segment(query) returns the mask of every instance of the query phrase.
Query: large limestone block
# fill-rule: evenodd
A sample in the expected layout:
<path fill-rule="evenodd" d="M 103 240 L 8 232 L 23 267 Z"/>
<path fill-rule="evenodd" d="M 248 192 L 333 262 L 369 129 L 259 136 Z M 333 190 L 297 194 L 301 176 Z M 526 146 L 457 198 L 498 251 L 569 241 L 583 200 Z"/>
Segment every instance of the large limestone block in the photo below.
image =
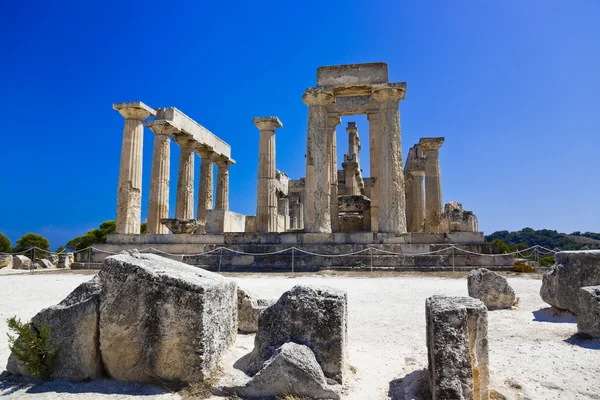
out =
<path fill-rule="evenodd" d="M 44 258 L 52 263 L 53 267 L 58 267 L 59 257 L 57 254 L 51 253 L 49 254 L 47 254 Z"/>
<path fill-rule="evenodd" d="M 32 318 L 32 324 L 38 330 L 45 326 L 50 327 L 50 347 L 56 351 L 52 366 L 51 378 L 56 379 L 66 379 L 79 381 L 100 378 L 103 374 L 103 367 L 99 347 L 99 329 L 98 325 L 101 284 L 99 277 L 95 275 L 93 279 L 80 285 L 62 301 L 58 304 L 42 310 Z M 7 367 L 8 371 L 16 375 L 21 375 L 25 373 L 24 369 L 17 359 L 11 354 Z"/>
<path fill-rule="evenodd" d="M 517 304 L 518 300 L 514 290 L 508 283 L 506 279 L 497 273 L 484 268 L 471 270 L 468 276 L 468 292 L 470 297 L 481 299 L 488 309 L 499 309 L 510 308 Z"/>
<path fill-rule="evenodd" d="M 588 251 L 567 251 L 556 253 L 555 258 L 556 264 L 544 274 L 540 295 L 545 302 L 555 307 L 569 311 L 575 314 L 578 314 L 578 301 L 579 297 L 578 292 L 581 287 L 600 285 L 600 250 L 592 250 Z"/>
<path fill-rule="evenodd" d="M 306 345 L 313 351 L 326 377 L 342 382 L 345 360 L 347 328 L 347 297 L 346 292 L 324 286 L 309 286 L 297 285 L 282 295 L 275 304 L 263 311 L 259 318 L 258 330 L 255 337 L 255 342 L 253 351 L 242 359 L 239 366 L 251 373 L 257 373 L 265 362 L 273 356 L 275 349 L 288 342 L 294 342 Z"/>
<path fill-rule="evenodd" d="M 13 256 L 8 254 L 4 255 L 0 254 L 0 268 L 4 268 L 11 269 L 13 268 Z"/>
<path fill-rule="evenodd" d="M 578 332 L 585 333 L 594 337 L 600 338 L 600 286 L 592 286 L 588 287 L 583 287 L 578 290 L 579 297 L 577 321 Z"/>
<path fill-rule="evenodd" d="M 22 269 L 27 270 L 33 267 L 33 264 L 31 260 L 27 257 L 23 255 L 16 255 L 14 256 L 13 257 L 13 268 L 16 269 Z"/>
<path fill-rule="evenodd" d="M 293 394 L 299 396 L 315 399 L 339 399 L 341 385 L 329 385 L 321 368 L 310 348 L 306 346 L 289 342 L 276 349 L 272 357 L 266 361 L 261 370 L 243 387 L 235 390 L 238 395 L 247 398 L 275 398 L 281 396 Z"/>
<path fill-rule="evenodd" d="M 275 300 L 260 299 L 253 295 L 249 292 L 238 287 L 237 291 L 238 309 L 238 331 L 242 333 L 253 333 L 257 331 L 259 318 L 260 314 L 268 307 L 275 303 Z"/>
<path fill-rule="evenodd" d="M 234 341 L 237 333 L 237 316 L 236 283 L 219 275 L 153 254 L 141 254 L 133 251 L 106 258 L 100 275 L 103 283 L 100 312 L 100 347 L 105 367 L 109 375 L 118 380 L 144 382 L 159 382 L 177 384 L 201 381 L 216 367 L 222 355 Z"/>
<path fill-rule="evenodd" d="M 58 268 L 66 269 L 70 269 L 71 268 L 72 258 L 71 259 L 72 253 L 63 253 L 59 255 Z"/>
<path fill-rule="evenodd" d="M 478 400 L 489 399 L 488 343 L 487 338 L 487 310 L 485 306 L 480 300 L 468 297 L 456 297 L 434 296 L 426 299 L 426 321 L 430 387 L 433 399 L 474 399 Z"/>
<path fill-rule="evenodd" d="M 49 260 L 45 259 L 37 259 L 34 264 L 35 268 L 38 269 L 44 269 L 53 268 L 53 266 L 51 262 Z"/>

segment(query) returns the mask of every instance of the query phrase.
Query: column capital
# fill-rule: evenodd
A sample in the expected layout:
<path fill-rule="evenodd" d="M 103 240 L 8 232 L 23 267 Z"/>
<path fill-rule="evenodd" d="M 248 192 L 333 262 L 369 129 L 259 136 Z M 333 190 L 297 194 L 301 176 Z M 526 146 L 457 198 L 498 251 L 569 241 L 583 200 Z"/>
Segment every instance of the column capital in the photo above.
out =
<path fill-rule="evenodd" d="M 372 96 L 374 100 L 380 103 L 390 100 L 395 101 L 399 101 L 404 99 L 406 90 L 405 88 L 397 87 L 384 87 L 382 88 L 375 88 L 372 93 Z"/>
<path fill-rule="evenodd" d="M 346 128 L 346 132 L 350 134 L 351 133 L 357 133 L 358 131 L 356 124 L 356 122 L 348 122 L 348 124 Z"/>
<path fill-rule="evenodd" d="M 410 177 L 411 176 L 424 176 L 425 174 L 425 170 L 413 170 L 409 172 Z"/>
<path fill-rule="evenodd" d="M 433 138 L 420 138 L 419 142 L 419 146 L 422 150 L 426 152 L 434 150 L 439 150 L 443 144 L 445 139 L 443 138 L 445 137 L 437 137 Z"/>
<path fill-rule="evenodd" d="M 308 106 L 323 106 L 331 104 L 334 100 L 333 92 L 328 91 L 322 88 L 307 88 L 305 92 L 302 97 L 303 102 Z"/>
<path fill-rule="evenodd" d="M 216 158 L 214 161 L 215 164 L 220 168 L 228 168 L 236 162 L 232 159 Z"/>
<path fill-rule="evenodd" d="M 182 148 L 194 150 L 198 144 L 198 142 L 194 139 L 190 137 L 184 136 L 175 136 L 174 139 L 177 144 Z"/>
<path fill-rule="evenodd" d="M 274 130 L 282 127 L 283 126 L 280 120 L 275 116 L 267 116 L 263 117 L 256 117 L 252 118 L 253 123 L 255 124 L 260 131 L 266 130 L 270 131 L 274 131 Z"/>
<path fill-rule="evenodd" d="M 209 159 L 214 162 L 215 153 L 212 148 L 204 147 L 200 147 L 200 146 L 196 148 L 196 152 L 201 159 Z"/>
<path fill-rule="evenodd" d="M 144 123 L 144 125 L 150 129 L 155 135 L 177 135 L 181 133 L 179 129 L 172 126 L 165 120 L 152 120 Z"/>
<path fill-rule="evenodd" d="M 156 111 L 152 108 L 140 101 L 133 102 L 115 103 L 112 105 L 113 109 L 117 111 L 126 119 L 130 119 L 143 121 L 150 116 L 156 116 Z"/>
<path fill-rule="evenodd" d="M 331 113 L 332 114 L 328 114 L 328 119 L 327 117 L 328 125 L 332 128 L 334 128 L 341 123 L 341 118 L 339 114 Z"/>

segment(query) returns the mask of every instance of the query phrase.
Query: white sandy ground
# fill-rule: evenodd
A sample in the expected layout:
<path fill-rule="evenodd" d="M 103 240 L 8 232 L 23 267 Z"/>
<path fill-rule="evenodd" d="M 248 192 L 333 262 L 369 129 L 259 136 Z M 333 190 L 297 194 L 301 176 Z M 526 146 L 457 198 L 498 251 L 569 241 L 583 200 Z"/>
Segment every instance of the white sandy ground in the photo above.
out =
<path fill-rule="evenodd" d="M 319 284 L 347 290 L 349 300 L 348 363 L 357 369 L 355 373 L 349 372 L 343 399 L 393 399 L 388 392 L 398 384 L 398 380 L 410 374 L 408 380 L 417 375 L 413 372 L 427 367 L 424 300 L 431 295 L 466 295 L 466 279 L 428 275 L 394 274 L 376 277 L 329 274 L 285 276 L 265 275 L 233 275 L 240 286 L 266 298 L 277 298 L 281 293 L 297 284 Z M 576 325 L 574 317 L 566 313 L 555 315 L 539 297 L 540 279 L 511 275 L 508 280 L 521 298 L 518 310 L 489 311 L 489 338 L 491 387 L 511 399 L 600 399 L 600 340 L 575 339 Z M 27 320 L 42 308 L 57 303 L 81 282 L 91 279 L 90 275 L 60 273 L 28 275 L 0 274 L 0 366 L 4 366 L 8 357 L 6 318 L 14 315 Z M 146 399 L 176 399 L 180 396 L 152 386 L 121 383 L 109 380 L 81 383 L 58 382 L 19 386 L 7 380 L 0 382 L 0 397 L 14 399 L 28 398 L 47 399 L 118 399 L 136 396 Z M 220 383 L 226 382 L 238 372 L 232 368 L 233 361 L 253 348 L 253 335 L 238 335 L 236 345 L 223 361 L 224 375 Z"/>

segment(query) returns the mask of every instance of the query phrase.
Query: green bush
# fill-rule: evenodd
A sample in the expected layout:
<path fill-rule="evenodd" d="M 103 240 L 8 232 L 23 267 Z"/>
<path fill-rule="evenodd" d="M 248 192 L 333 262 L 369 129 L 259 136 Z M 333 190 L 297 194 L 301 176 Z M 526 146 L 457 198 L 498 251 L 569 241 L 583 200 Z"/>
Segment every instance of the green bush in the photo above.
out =
<path fill-rule="evenodd" d="M 7 236 L 0 232 L 0 252 L 2 252 L 6 253 L 11 252 L 11 248 L 12 248 L 11 242 Z"/>
<path fill-rule="evenodd" d="M 40 235 L 32 233 L 27 233 L 22 236 L 17 240 L 17 244 L 13 250 L 13 252 L 18 253 L 29 249 L 33 247 L 37 247 L 44 250 L 48 250 L 50 248 L 50 244 L 48 240 L 44 237 Z"/>
<path fill-rule="evenodd" d="M 8 325 L 9 329 L 17 334 L 17 336 L 8 335 L 9 343 L 9 349 L 22 364 L 26 372 L 31 375 L 44 379 L 49 379 L 52 371 L 52 362 L 56 351 L 50 348 L 50 328 L 45 326 L 38 330 L 29 322 L 23 323 L 18 319 L 14 317 L 8 319 Z"/>

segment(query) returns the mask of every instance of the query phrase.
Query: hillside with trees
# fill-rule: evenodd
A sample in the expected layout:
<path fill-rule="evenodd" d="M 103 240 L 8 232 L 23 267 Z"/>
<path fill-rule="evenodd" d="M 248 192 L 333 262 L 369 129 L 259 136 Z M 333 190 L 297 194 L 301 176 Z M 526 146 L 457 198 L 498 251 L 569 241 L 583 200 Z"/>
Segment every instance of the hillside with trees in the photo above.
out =
<path fill-rule="evenodd" d="M 513 232 L 506 231 L 498 231 L 486 236 L 485 238 L 487 242 L 492 242 L 495 240 L 499 240 L 503 242 L 511 248 L 518 249 L 518 247 L 525 248 L 538 245 L 551 249 L 557 248 L 561 250 L 580 250 L 587 246 L 590 249 L 600 249 L 600 234 L 589 232 L 582 233 L 580 232 L 574 232 L 570 234 L 560 233 L 555 230 L 541 229 L 543 230 L 535 230 L 531 228 L 525 228 L 521 230 Z"/>

